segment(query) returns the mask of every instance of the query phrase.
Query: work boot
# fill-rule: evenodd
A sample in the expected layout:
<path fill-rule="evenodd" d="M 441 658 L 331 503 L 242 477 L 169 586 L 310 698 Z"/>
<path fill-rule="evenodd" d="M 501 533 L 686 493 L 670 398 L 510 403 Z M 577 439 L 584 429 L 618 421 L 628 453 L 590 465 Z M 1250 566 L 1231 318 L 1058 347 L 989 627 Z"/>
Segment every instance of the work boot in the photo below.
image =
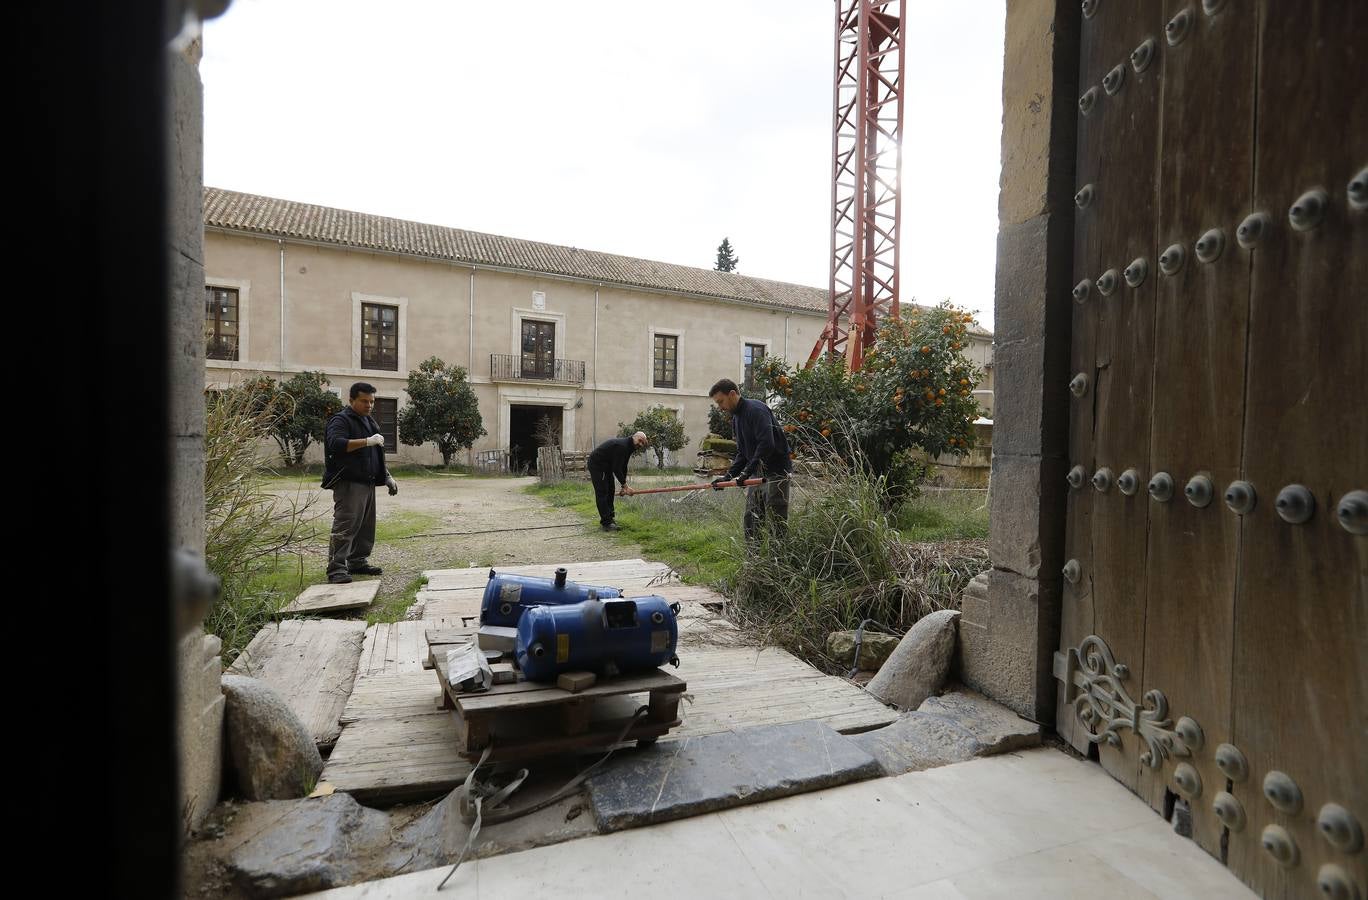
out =
<path fill-rule="evenodd" d="M 328 582 L 332 584 L 347 584 L 352 582 L 351 576 L 345 572 L 338 572 L 328 575 Z"/>
<path fill-rule="evenodd" d="M 612 532 L 620 531 L 621 527 L 615 522 L 610 522 L 601 526 L 602 530 Z"/>
<path fill-rule="evenodd" d="M 381 567 L 372 565 L 367 563 L 348 567 L 348 573 L 355 575 L 379 575 L 383 573 Z"/>

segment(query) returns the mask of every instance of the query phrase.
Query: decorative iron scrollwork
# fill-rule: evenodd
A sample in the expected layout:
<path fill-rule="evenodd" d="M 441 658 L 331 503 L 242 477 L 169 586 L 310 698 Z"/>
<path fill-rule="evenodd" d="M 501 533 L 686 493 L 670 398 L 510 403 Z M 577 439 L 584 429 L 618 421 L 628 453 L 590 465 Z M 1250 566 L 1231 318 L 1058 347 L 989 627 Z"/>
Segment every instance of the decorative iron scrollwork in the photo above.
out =
<path fill-rule="evenodd" d="M 1187 745 L 1169 717 L 1168 700 L 1160 690 L 1152 689 L 1146 692 L 1138 704 L 1123 684 L 1131 675 L 1127 666 L 1117 662 L 1105 640 L 1095 635 L 1088 635 L 1078 646 L 1056 656 L 1056 677 L 1065 682 L 1072 694 L 1071 703 L 1079 720 L 1090 730 L 1089 742 L 1120 746 L 1122 730 L 1129 729 L 1146 744 L 1148 749 L 1140 755 L 1141 762 L 1153 769 L 1158 769 L 1166 758 L 1190 758 L 1193 749 Z"/>

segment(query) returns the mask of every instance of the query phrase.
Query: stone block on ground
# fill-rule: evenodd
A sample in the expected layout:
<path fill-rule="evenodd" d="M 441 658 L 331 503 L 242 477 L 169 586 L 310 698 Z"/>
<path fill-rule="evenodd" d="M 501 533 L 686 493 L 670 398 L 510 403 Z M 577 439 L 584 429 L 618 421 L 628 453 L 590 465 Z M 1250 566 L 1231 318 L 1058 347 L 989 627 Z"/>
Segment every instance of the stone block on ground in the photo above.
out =
<path fill-rule="evenodd" d="M 227 867 L 237 887 L 252 897 L 281 897 L 345 886 L 377 872 L 389 874 L 383 866 L 375 866 L 373 855 L 392 844 L 390 815 L 363 807 L 347 794 L 337 793 L 321 799 L 248 804 L 239 813 L 240 817 L 250 816 L 262 824 L 227 857 Z M 236 825 L 234 830 L 246 832 L 244 827 Z"/>
<path fill-rule="evenodd" d="M 225 719 L 226 758 L 239 788 L 245 797 L 252 800 L 287 799 L 302 797 L 312 791 L 323 769 L 323 762 L 312 736 L 279 693 L 257 679 L 230 674 L 222 676 L 221 685 L 226 700 Z"/>
<path fill-rule="evenodd" d="M 821 722 L 805 721 L 780 725 L 760 726 L 654 745 L 638 751 L 620 753 L 588 781 L 588 793 L 601 831 L 612 831 L 661 822 L 844 784 L 882 774 L 876 758 Z"/>
<path fill-rule="evenodd" d="M 1020 716 L 1010 709 L 976 692 L 958 687 L 945 693 L 928 698 L 917 710 L 918 714 L 934 716 L 950 721 L 967 730 L 981 746 L 980 756 L 992 755 L 1039 745 L 1041 741 L 1041 726 Z"/>
<path fill-rule="evenodd" d="M 904 710 L 917 708 L 929 696 L 939 690 L 946 680 L 956 644 L 957 623 L 960 613 L 956 610 L 939 610 L 922 618 L 903 637 L 887 661 L 867 686 L 868 692 L 883 702 Z"/>
<path fill-rule="evenodd" d="M 850 738 L 876 758 L 886 774 L 897 775 L 1037 745 L 1041 739 L 1041 726 L 1018 716 L 1009 709 L 972 691 L 957 689 L 927 699 L 917 710 L 907 714 L 890 726 L 856 735 Z"/>
<path fill-rule="evenodd" d="M 232 896 L 275 897 L 326 890 L 451 864 L 467 842 L 471 827 L 461 816 L 454 790 L 437 804 L 383 811 L 364 807 L 348 794 L 337 792 L 317 799 L 228 803 L 215 809 L 204 839 L 192 842 L 186 849 L 188 868 L 224 873 L 236 889 Z M 530 814 L 497 824 L 483 824 L 469 858 L 481 858 L 584 837 L 596 831 L 582 790 Z M 539 762 L 537 771 L 509 800 L 510 807 L 520 807 L 548 799 L 575 774 L 575 759 Z M 214 895 L 228 895 L 226 883 Z"/>
<path fill-rule="evenodd" d="M 895 650 L 899 642 L 899 637 L 894 635 L 865 631 L 861 639 L 858 669 L 862 670 L 877 671 Z M 853 630 L 831 632 L 827 638 L 826 648 L 829 655 L 845 666 L 853 666 L 857 633 Z"/>

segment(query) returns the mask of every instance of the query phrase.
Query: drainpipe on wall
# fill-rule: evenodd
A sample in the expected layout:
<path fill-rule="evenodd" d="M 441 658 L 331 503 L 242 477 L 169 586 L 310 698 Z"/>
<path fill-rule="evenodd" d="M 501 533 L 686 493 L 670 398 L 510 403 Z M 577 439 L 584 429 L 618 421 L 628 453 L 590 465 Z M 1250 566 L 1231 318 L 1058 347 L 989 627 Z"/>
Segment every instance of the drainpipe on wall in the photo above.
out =
<path fill-rule="evenodd" d="M 597 365 L 598 343 L 598 324 L 599 292 L 601 285 L 596 285 L 594 298 L 593 349 L 593 356 L 592 360 L 593 370 L 591 418 L 591 438 L 590 447 L 595 447 L 597 443 L 596 414 L 597 406 Z"/>
<path fill-rule="evenodd" d="M 474 370 L 474 313 L 475 291 L 475 276 L 476 268 L 472 266 L 469 279 L 469 319 L 468 330 L 469 340 L 468 363 L 468 377 L 473 380 Z M 474 453 L 473 444 L 468 448 L 468 465 L 474 468 Z"/>
<path fill-rule="evenodd" d="M 285 246 L 282 238 L 279 242 L 279 285 L 280 291 L 279 302 L 280 306 L 279 371 L 280 378 L 283 382 L 285 376 L 286 354 L 286 324 L 285 291 Z"/>
<path fill-rule="evenodd" d="M 784 347 L 783 355 L 786 363 L 789 361 L 789 328 L 790 316 L 786 316 L 785 320 Z"/>

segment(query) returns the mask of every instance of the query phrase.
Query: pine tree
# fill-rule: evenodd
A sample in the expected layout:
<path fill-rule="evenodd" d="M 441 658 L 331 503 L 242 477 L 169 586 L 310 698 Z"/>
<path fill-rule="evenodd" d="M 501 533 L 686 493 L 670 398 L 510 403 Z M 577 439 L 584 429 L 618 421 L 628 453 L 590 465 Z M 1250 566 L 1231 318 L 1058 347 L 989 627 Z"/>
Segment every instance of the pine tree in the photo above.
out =
<path fill-rule="evenodd" d="M 715 266 L 715 271 L 727 272 L 731 272 L 735 271 L 739 264 L 739 258 L 736 257 L 728 238 L 724 237 L 724 239 L 717 249 L 717 256 Z"/>

